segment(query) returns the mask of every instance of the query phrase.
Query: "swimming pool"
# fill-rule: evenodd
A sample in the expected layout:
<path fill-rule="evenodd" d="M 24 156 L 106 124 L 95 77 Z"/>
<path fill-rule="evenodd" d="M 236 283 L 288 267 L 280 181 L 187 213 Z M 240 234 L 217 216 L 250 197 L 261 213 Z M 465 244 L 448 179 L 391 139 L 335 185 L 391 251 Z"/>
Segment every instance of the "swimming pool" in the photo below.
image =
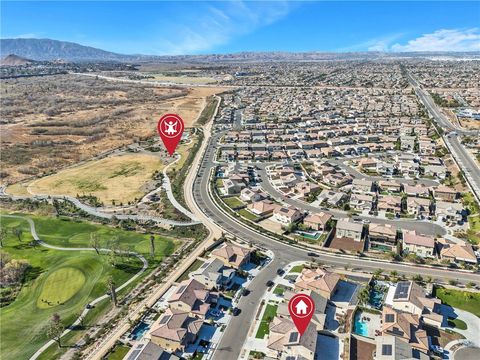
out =
<path fill-rule="evenodd" d="M 368 337 L 368 323 L 361 321 L 361 317 L 362 313 L 359 311 L 357 311 L 354 318 L 354 333 L 363 336 Z"/>
<path fill-rule="evenodd" d="M 150 327 L 149 325 L 142 321 L 134 328 L 130 336 L 131 339 L 134 340 L 140 340 L 143 336 L 145 333 Z"/>
<path fill-rule="evenodd" d="M 321 235 L 321 232 L 310 233 L 299 231 L 296 232 L 296 233 L 305 238 L 312 240 L 318 240 Z"/>

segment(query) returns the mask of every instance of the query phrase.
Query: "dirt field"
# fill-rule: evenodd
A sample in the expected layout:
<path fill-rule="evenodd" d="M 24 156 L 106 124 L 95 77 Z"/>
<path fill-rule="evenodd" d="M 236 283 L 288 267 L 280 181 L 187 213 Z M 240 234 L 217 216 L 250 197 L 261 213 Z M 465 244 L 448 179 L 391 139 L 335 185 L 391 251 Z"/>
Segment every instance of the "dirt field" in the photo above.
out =
<path fill-rule="evenodd" d="M 160 74 L 152 74 L 153 77 L 154 75 L 154 80 L 165 82 L 169 82 L 181 84 L 209 84 L 217 82 L 214 78 L 208 77 L 185 76 L 167 76 Z"/>
<path fill-rule="evenodd" d="M 11 184 L 36 176 L 45 176 L 68 165 L 72 165 L 97 155 L 155 134 L 157 121 L 165 112 L 177 112 L 184 118 L 187 127 L 192 125 L 203 109 L 207 96 L 223 91 L 223 88 L 195 88 L 163 87 L 134 83 L 117 82 L 71 75 L 59 75 L 40 78 L 36 77 L 6 80 L 2 80 L 2 96 L 0 106 L 0 125 L 2 153 L 2 167 L 0 173 L 0 184 Z"/>
<path fill-rule="evenodd" d="M 71 196 L 92 194 L 96 196 L 107 205 L 114 203 L 127 203 L 144 195 L 142 188 L 145 183 L 150 180 L 154 171 L 163 169 L 165 164 L 155 155 L 139 153 L 108 157 L 100 160 L 88 162 L 80 166 L 63 170 L 56 174 L 36 180 L 29 184 L 28 191 L 34 194 L 71 195 Z M 6 190 L 11 193 L 12 188 Z"/>

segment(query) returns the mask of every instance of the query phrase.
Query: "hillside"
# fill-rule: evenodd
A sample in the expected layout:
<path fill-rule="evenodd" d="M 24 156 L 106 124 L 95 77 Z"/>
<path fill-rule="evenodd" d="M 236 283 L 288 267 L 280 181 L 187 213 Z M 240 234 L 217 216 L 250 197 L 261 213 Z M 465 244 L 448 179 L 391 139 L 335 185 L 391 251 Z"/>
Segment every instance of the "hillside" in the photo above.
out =
<path fill-rule="evenodd" d="M 123 61 L 130 60 L 130 56 L 114 53 L 91 47 L 69 42 L 47 39 L 26 39 L 21 38 L 17 39 L 0 39 L 0 56 L 4 57 L 10 54 L 15 54 L 20 57 L 41 61 L 61 59 L 69 61 Z"/>
<path fill-rule="evenodd" d="M 22 57 L 18 56 L 14 54 L 9 54 L 1 59 L 0 61 L 0 65 L 5 66 L 16 66 L 30 64 L 34 63 L 35 61 Z"/>

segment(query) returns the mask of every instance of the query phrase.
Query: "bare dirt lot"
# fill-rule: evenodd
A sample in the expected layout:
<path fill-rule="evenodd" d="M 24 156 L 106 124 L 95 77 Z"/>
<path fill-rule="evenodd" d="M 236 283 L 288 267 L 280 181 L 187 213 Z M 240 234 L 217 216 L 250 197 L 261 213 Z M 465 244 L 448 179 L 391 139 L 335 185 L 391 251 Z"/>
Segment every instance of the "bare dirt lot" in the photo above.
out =
<path fill-rule="evenodd" d="M 98 78 L 73 75 L 60 75 L 2 80 L 2 94 L 0 106 L 0 125 L 2 156 L 2 165 L 0 176 L 1 184 L 11 184 L 31 177 L 48 175 L 54 171 L 110 150 L 154 135 L 156 131 L 156 122 L 166 112 L 177 112 L 184 118 L 187 128 L 196 120 L 204 106 L 206 97 L 214 93 L 221 92 L 222 88 L 202 88 L 160 87 L 156 85 L 110 81 Z"/>

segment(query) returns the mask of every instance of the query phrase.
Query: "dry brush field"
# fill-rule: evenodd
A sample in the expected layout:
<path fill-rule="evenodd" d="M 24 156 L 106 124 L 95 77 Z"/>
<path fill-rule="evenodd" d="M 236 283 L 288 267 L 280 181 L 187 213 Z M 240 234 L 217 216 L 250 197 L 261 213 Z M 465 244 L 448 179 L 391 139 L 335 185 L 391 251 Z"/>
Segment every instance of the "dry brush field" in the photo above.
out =
<path fill-rule="evenodd" d="M 59 169 L 140 139 L 154 135 L 157 120 L 166 112 L 175 112 L 181 115 L 186 122 L 186 126 L 191 126 L 203 109 L 206 97 L 223 89 L 217 88 L 202 88 L 160 87 L 155 85 L 119 82 L 71 74 L 2 80 L 1 87 L 0 120 L 2 168 L 0 174 L 2 184 L 11 184 L 33 176 L 47 175 Z"/>

